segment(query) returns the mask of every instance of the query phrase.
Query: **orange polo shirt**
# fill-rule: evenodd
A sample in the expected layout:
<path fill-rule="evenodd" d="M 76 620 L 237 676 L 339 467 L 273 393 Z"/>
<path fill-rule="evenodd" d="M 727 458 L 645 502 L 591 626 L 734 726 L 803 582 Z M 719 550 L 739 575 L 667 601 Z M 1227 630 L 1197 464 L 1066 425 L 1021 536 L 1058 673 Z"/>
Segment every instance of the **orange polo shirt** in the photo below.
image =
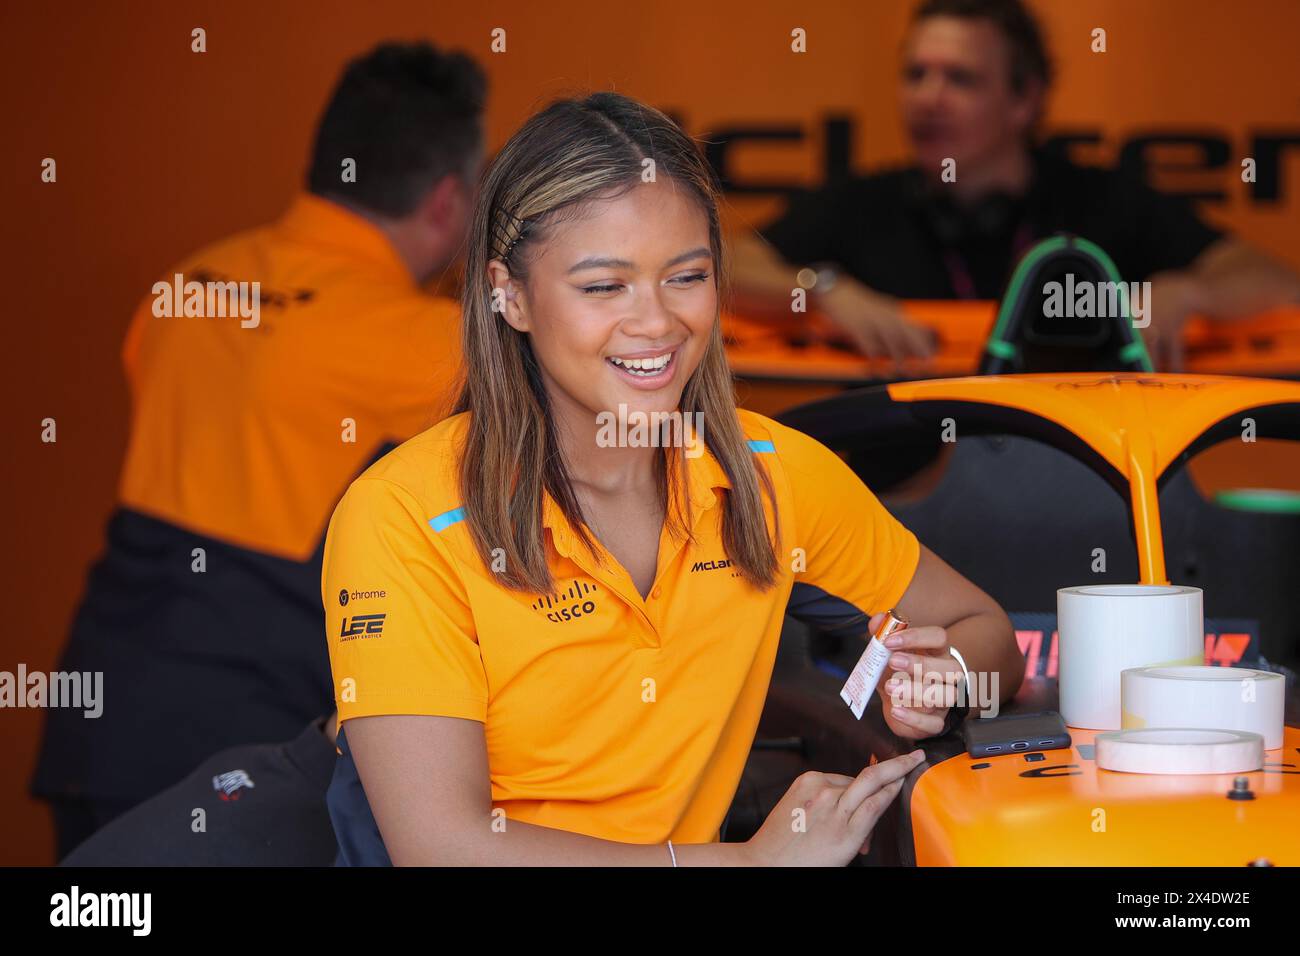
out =
<path fill-rule="evenodd" d="M 711 454 L 687 460 L 693 543 L 661 533 L 655 582 L 644 600 L 616 559 L 602 548 L 594 561 L 548 495 L 544 503 L 545 545 L 556 593 L 540 595 L 504 589 L 474 548 L 459 501 L 455 471 L 469 416 L 453 416 L 390 453 L 353 483 L 334 514 L 326 540 L 322 584 L 333 677 L 341 722 L 370 715 L 440 715 L 482 722 L 488 751 L 492 800 L 509 818 L 627 843 L 714 841 L 736 790 L 764 704 L 785 611 L 846 632 L 865 633 L 869 615 L 897 604 L 914 575 L 920 546 L 839 458 L 812 438 L 744 410 L 739 417 L 757 463 L 772 475 L 780 519 L 780 579 L 766 592 L 751 587 L 728 563 L 721 536 L 722 499 L 730 483 Z"/>
<path fill-rule="evenodd" d="M 279 221 L 211 245 L 174 267 L 161 280 L 174 287 L 176 273 L 186 281 L 259 281 L 261 311 L 256 322 L 236 316 L 157 315 L 152 295 L 140 305 L 129 330 L 123 353 L 133 400 L 131 435 L 119 491 L 123 506 L 255 551 L 303 560 L 317 548 L 329 514 L 346 487 L 380 452 L 432 425 L 450 411 L 459 364 L 459 305 L 452 300 L 423 294 L 390 242 L 376 226 L 331 201 L 303 193 Z"/>

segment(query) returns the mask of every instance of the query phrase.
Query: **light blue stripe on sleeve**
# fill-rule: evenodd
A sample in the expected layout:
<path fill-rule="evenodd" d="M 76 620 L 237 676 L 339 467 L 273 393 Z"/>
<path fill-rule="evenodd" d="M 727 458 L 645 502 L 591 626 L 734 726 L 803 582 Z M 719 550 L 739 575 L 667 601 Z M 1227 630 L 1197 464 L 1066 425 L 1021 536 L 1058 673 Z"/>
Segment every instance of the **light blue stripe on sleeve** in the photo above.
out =
<path fill-rule="evenodd" d="M 775 454 L 775 447 L 773 442 L 769 440 L 749 440 L 748 444 L 751 450 L 756 453 L 762 453 Z"/>
<path fill-rule="evenodd" d="M 447 528 L 463 520 L 465 516 L 464 508 L 462 507 L 441 514 L 429 519 L 429 523 L 435 532 L 441 532 Z"/>

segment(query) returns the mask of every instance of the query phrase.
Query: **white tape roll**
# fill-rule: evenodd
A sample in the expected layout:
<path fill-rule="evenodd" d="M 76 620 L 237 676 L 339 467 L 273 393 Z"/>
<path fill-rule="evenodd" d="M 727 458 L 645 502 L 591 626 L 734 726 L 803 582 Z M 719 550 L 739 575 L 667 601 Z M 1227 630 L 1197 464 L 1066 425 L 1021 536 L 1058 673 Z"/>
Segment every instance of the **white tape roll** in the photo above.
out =
<path fill-rule="evenodd" d="M 1258 733 L 1263 739 L 1266 750 L 1283 746 L 1285 679 L 1281 674 L 1244 668 L 1208 666 L 1176 666 L 1172 667 L 1147 667 L 1125 670 L 1121 676 L 1121 723 L 1123 728 L 1175 728 L 1204 727 Z"/>
<path fill-rule="evenodd" d="M 1121 727 L 1120 698 L 1120 673 L 1125 669 L 1151 665 L 1202 664 L 1204 660 L 1204 639 L 1201 589 L 1191 587 L 1147 585 L 1107 585 L 1064 588 L 1057 591 L 1058 628 L 1059 708 L 1066 725 L 1086 729 L 1115 730 Z"/>
<path fill-rule="evenodd" d="M 1259 734 L 1240 731 L 1197 728 L 1161 728 L 1144 730 L 1125 730 L 1096 734 L 1094 758 L 1098 767 L 1117 772 L 1163 774 L 1221 774 L 1250 772 L 1263 768 L 1264 740 Z"/>

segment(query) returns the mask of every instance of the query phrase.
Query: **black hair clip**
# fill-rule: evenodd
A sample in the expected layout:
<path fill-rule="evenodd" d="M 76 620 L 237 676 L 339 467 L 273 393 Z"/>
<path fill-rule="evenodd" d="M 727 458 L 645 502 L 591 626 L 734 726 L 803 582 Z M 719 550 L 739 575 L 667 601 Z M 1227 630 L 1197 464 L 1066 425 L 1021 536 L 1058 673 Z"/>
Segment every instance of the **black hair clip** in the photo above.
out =
<path fill-rule="evenodd" d="M 493 232 L 495 257 L 503 261 L 507 261 L 515 246 L 525 234 L 527 223 L 511 214 L 502 211 L 495 217 Z"/>

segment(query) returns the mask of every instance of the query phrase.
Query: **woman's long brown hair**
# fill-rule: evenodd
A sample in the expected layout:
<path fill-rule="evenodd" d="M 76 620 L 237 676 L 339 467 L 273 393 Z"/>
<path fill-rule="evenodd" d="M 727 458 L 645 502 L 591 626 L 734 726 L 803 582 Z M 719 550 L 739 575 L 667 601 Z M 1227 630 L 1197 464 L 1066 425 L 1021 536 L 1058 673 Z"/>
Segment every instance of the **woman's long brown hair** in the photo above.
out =
<path fill-rule="evenodd" d="M 625 192 L 640 183 L 651 159 L 656 180 L 666 178 L 687 189 L 707 214 L 720 303 L 726 286 L 716 178 L 694 142 L 665 114 L 618 93 L 597 93 L 582 99 L 559 100 L 527 121 L 494 158 L 481 187 L 471 228 L 462 305 L 466 377 L 455 411 L 472 413 L 459 469 L 462 506 L 477 550 L 506 587 L 537 594 L 552 591 L 542 523 L 543 491 L 548 492 L 588 548 L 592 543 L 562 455 L 541 374 L 527 335 L 512 328 L 495 308 L 486 263 L 499 258 L 515 280 L 527 283 L 529 254 L 544 242 L 547 228 L 581 211 L 584 202 Z M 777 557 L 764 515 L 761 492 L 773 498 L 770 478 L 748 446 L 737 418 L 732 379 L 724 349 L 717 315 L 700 363 L 683 390 L 679 411 L 691 422 L 702 412 L 705 443 L 726 474 L 732 487 L 722 493 L 724 547 L 735 568 L 750 582 L 765 589 L 777 580 Z M 667 447 L 661 470 L 667 524 L 671 532 L 689 534 L 685 493 L 683 448 Z M 504 552 L 504 570 L 493 560 Z"/>

